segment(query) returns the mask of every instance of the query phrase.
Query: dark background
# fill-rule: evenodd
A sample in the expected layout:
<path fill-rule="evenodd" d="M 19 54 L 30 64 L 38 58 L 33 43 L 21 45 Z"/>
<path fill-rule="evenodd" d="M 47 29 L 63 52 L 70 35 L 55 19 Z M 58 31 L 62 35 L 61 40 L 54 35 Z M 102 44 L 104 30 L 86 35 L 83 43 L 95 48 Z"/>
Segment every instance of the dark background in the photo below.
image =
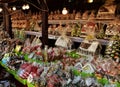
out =
<path fill-rule="evenodd" d="M 1 1 L 8 2 L 8 8 L 12 8 L 14 6 L 18 9 L 16 10 L 21 10 L 23 5 L 28 3 L 30 5 L 30 9 L 26 11 L 31 11 L 33 13 L 40 12 L 43 6 L 41 2 L 46 1 L 46 4 L 49 10 L 49 13 L 52 11 L 60 10 L 60 13 L 65 6 L 69 11 L 69 13 L 72 13 L 74 9 L 75 10 L 78 12 L 79 11 L 82 13 L 84 13 L 84 11 L 89 10 L 89 11 L 93 10 L 97 12 L 100 7 L 105 4 L 106 0 L 93 0 L 93 3 L 88 3 L 88 0 L 0 0 L 0 7 L 2 7 L 2 3 L 4 3 Z M 114 4 L 118 5 L 117 6 L 115 14 L 118 14 L 119 16 L 120 12 L 120 0 L 114 0 Z M 41 9 L 38 9 L 39 7 Z M 1 12 L 0 15 L 2 15 Z M 110 1 L 112 0 L 107 0 Z M 38 8 L 36 8 L 37 6 Z"/>
<path fill-rule="evenodd" d="M 93 0 L 93 3 L 88 3 L 88 0 L 46 0 L 47 5 L 49 9 L 49 12 L 57 10 L 61 10 L 60 11 L 64 8 L 62 7 L 66 7 L 69 11 L 70 13 L 74 10 L 83 12 L 87 10 L 98 10 L 100 6 L 102 6 L 105 2 L 107 0 Z M 39 2 L 37 1 L 42 2 L 45 0 L 17 0 L 15 1 L 13 0 L 14 2 L 9 3 L 9 7 L 13 8 L 11 7 L 15 6 L 18 8 L 16 9 L 21 9 L 22 5 L 26 3 L 31 3 L 35 5 L 36 5 L 36 6 L 41 8 L 42 7 L 41 3 L 37 3 Z M 30 4 L 30 9 L 33 13 L 34 12 L 40 11 L 38 9 L 31 5 Z M 120 0 L 114 0 L 114 3 L 118 6 L 120 7 L 119 4 L 120 4 Z M 7 0 L 9 1 L 11 0 Z"/>

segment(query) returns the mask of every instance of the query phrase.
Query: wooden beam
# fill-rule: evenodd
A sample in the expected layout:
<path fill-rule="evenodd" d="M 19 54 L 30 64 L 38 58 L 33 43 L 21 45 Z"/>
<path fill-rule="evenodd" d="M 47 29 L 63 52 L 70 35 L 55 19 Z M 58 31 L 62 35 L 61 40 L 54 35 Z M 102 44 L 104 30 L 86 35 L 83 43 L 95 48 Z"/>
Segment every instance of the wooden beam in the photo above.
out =
<path fill-rule="evenodd" d="M 44 11 L 42 11 L 42 42 L 43 46 L 48 45 L 48 12 Z"/>
<path fill-rule="evenodd" d="M 3 30 L 7 31 L 6 30 L 6 15 L 5 4 L 1 4 L 3 5 L 3 22 L 4 26 Z"/>
<path fill-rule="evenodd" d="M 3 18 L 4 26 L 4 30 L 7 31 L 8 35 L 9 33 L 10 38 L 13 38 L 12 31 L 12 26 L 11 17 L 8 10 L 8 3 L 3 3 Z"/>
<path fill-rule="evenodd" d="M 47 6 L 45 2 L 45 0 L 43 0 L 41 1 L 42 15 L 42 41 L 43 47 L 46 45 L 48 45 L 48 10 Z"/>

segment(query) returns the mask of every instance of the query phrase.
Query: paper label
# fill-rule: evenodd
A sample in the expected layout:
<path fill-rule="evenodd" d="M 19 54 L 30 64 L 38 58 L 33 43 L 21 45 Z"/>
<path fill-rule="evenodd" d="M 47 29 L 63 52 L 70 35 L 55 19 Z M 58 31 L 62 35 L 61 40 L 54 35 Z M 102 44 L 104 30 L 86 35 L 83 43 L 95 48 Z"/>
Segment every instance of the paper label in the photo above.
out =
<path fill-rule="evenodd" d="M 87 63 L 89 64 L 87 64 L 82 68 L 83 72 L 88 73 L 93 73 L 94 71 L 94 70 L 91 64 Z"/>
<path fill-rule="evenodd" d="M 82 64 L 81 63 L 77 63 L 75 66 L 75 68 L 79 71 L 83 70 L 82 69 Z"/>
<path fill-rule="evenodd" d="M 15 52 L 19 52 L 21 49 L 21 45 L 16 45 Z"/>
<path fill-rule="evenodd" d="M 99 44 L 99 42 L 93 42 L 88 49 L 89 52 L 96 52 L 96 50 Z"/>

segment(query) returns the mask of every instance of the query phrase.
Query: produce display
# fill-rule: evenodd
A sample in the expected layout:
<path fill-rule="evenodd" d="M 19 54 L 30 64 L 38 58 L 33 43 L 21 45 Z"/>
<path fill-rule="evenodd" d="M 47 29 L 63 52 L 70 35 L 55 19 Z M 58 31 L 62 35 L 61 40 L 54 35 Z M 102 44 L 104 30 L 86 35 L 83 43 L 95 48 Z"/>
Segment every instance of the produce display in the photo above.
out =
<path fill-rule="evenodd" d="M 83 23 L 79 22 L 71 23 L 67 23 L 49 24 L 48 31 L 48 33 L 54 35 L 58 36 L 58 37 L 55 43 L 55 47 L 50 47 L 46 45 L 42 49 L 42 43 L 39 36 L 36 35 L 34 39 L 29 38 L 25 38 L 25 35 L 24 30 L 39 31 L 40 27 L 37 19 L 40 19 L 40 15 L 39 17 L 38 14 L 31 14 L 32 18 L 25 18 L 25 15 L 22 13 L 18 15 L 18 14 L 13 15 L 12 26 L 15 30 L 14 33 L 15 39 L 1 39 L 0 48 L 0 55 L 1 53 L 0 61 L 1 59 L 0 64 L 18 80 L 29 87 L 84 87 L 120 87 L 120 44 L 119 35 L 116 35 L 120 33 L 118 25 L 116 28 L 115 24 L 112 25 L 108 23 L 98 23 L 94 20 L 88 20 L 89 19 L 95 19 L 95 13 L 93 10 L 89 16 L 89 11 L 87 11 L 82 15 L 80 14 L 82 13 L 73 11 L 73 13 L 71 14 L 63 15 L 58 11 L 54 11 L 56 12 L 51 12 L 48 18 L 48 19 L 53 20 L 66 20 L 70 19 L 74 20 L 82 19 L 87 20 Z M 105 51 L 105 55 L 101 55 L 100 52 L 102 48 L 101 49 L 101 45 L 98 41 L 98 37 L 100 39 L 108 39 L 112 37 L 110 36 L 114 36 L 114 39 L 110 40 L 110 42 L 106 47 Z M 72 48 L 73 43 L 72 40 L 67 36 L 78 37 L 84 37 L 84 40 L 82 41 L 77 49 Z M 115 30 L 111 30 L 112 27 Z M 16 17 L 19 16 L 19 18 Z M 28 20 L 30 21 L 25 21 Z"/>
<path fill-rule="evenodd" d="M 42 44 L 39 38 L 39 36 L 37 36 L 31 41 L 29 37 L 25 40 L 24 44 L 18 40 L 6 40 L 7 44 L 10 41 L 14 43 L 14 47 L 5 52 L 3 51 L 1 60 L 0 64 L 6 66 L 9 70 L 13 70 L 11 72 L 15 71 L 14 75 L 24 80 L 23 84 L 28 83 L 34 86 L 43 87 L 92 87 L 90 86 L 97 87 L 119 87 L 120 85 L 120 81 L 119 77 L 120 73 L 120 63 L 113 60 L 117 58 L 119 59 L 120 57 L 119 55 L 116 55 L 119 53 L 118 48 L 120 44 L 119 41 L 114 41 L 113 45 L 111 46 L 112 51 L 109 51 L 109 45 L 105 52 L 106 54 L 104 57 L 100 56 L 99 52 L 95 50 L 100 46 L 96 44 L 96 49 L 93 50 L 98 53 L 96 57 L 96 54 L 92 55 L 88 54 L 89 52 L 80 51 L 77 49 L 68 49 L 64 47 L 60 46 L 52 47 L 45 46 L 43 50 L 41 46 Z M 83 40 L 83 44 L 79 46 L 85 49 L 85 48 L 89 48 L 90 45 L 91 47 L 91 44 L 85 44 Z M 112 52 L 115 51 L 114 54 L 110 53 L 115 56 L 114 57 L 109 54 L 106 53 L 111 52 Z M 89 40 L 93 39 L 93 38 L 89 36 L 85 39 Z M 8 44 L 8 47 L 11 47 L 11 44 Z M 97 42 L 93 40 L 93 44 Z"/>
<path fill-rule="evenodd" d="M 119 33 L 120 29 L 119 30 L 119 25 L 113 24 L 115 25 L 109 24 L 106 29 L 105 35 L 106 33 L 107 36 L 111 35 L 115 35 Z"/>
<path fill-rule="evenodd" d="M 52 25 L 51 23 L 50 26 L 48 28 L 48 33 L 51 35 L 59 36 L 60 35 L 62 31 L 66 29 L 67 31 L 67 36 L 77 37 L 84 38 L 86 37 L 88 32 L 91 33 L 89 32 L 94 32 L 96 38 L 99 39 L 109 39 L 113 36 L 117 34 L 119 34 L 120 30 L 119 29 L 119 25 L 108 23 L 99 23 L 101 22 L 96 23 L 96 21 L 87 21 L 83 23 L 80 22 L 72 23 L 60 24 L 62 23 L 54 24 Z"/>
<path fill-rule="evenodd" d="M 119 33 L 120 32 L 119 27 L 119 19 L 116 23 L 116 19 L 118 19 L 118 18 L 111 20 L 100 20 L 101 18 L 105 16 L 98 16 L 102 14 L 101 10 L 98 12 L 97 17 L 96 19 L 96 16 L 95 11 L 85 11 L 83 14 L 74 10 L 73 12 L 66 15 L 61 14 L 59 10 L 58 11 L 50 12 L 48 19 L 48 31 L 49 35 L 51 35 L 60 36 L 62 31 L 65 29 L 67 29 L 67 36 L 78 37 L 84 38 L 88 34 L 86 34 L 88 29 L 92 29 L 95 32 L 97 40 L 98 39 L 109 39 L 113 36 Z M 20 14 L 15 13 L 17 14 L 12 15 L 12 28 L 15 30 L 22 30 L 24 29 L 26 31 L 34 31 L 41 32 L 42 28 L 41 27 L 42 23 L 41 18 L 41 12 L 37 13 L 30 13 L 30 12 L 26 15 L 22 12 L 20 12 Z M 101 7 L 100 9 L 103 9 L 103 10 L 105 9 Z M 107 15 L 106 12 L 105 15 Z M 108 15 L 109 17 L 109 12 Z M 107 17 L 106 19 L 108 19 Z M 17 18 L 18 17 L 20 18 Z"/>
<path fill-rule="evenodd" d="M 105 54 L 105 58 L 110 58 L 114 60 L 119 63 L 120 61 L 120 37 L 117 35 L 115 35 L 111 41 L 110 40 L 109 44 L 106 49 Z"/>

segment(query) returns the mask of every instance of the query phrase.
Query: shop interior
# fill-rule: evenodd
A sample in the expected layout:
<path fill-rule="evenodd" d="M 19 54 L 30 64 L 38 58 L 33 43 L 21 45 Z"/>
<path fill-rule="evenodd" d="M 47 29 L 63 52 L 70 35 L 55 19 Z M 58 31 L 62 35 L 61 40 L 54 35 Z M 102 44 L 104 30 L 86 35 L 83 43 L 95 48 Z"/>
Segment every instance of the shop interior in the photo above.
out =
<path fill-rule="evenodd" d="M 0 87 L 120 87 L 120 0 L 0 0 L 0 61 Z"/>

